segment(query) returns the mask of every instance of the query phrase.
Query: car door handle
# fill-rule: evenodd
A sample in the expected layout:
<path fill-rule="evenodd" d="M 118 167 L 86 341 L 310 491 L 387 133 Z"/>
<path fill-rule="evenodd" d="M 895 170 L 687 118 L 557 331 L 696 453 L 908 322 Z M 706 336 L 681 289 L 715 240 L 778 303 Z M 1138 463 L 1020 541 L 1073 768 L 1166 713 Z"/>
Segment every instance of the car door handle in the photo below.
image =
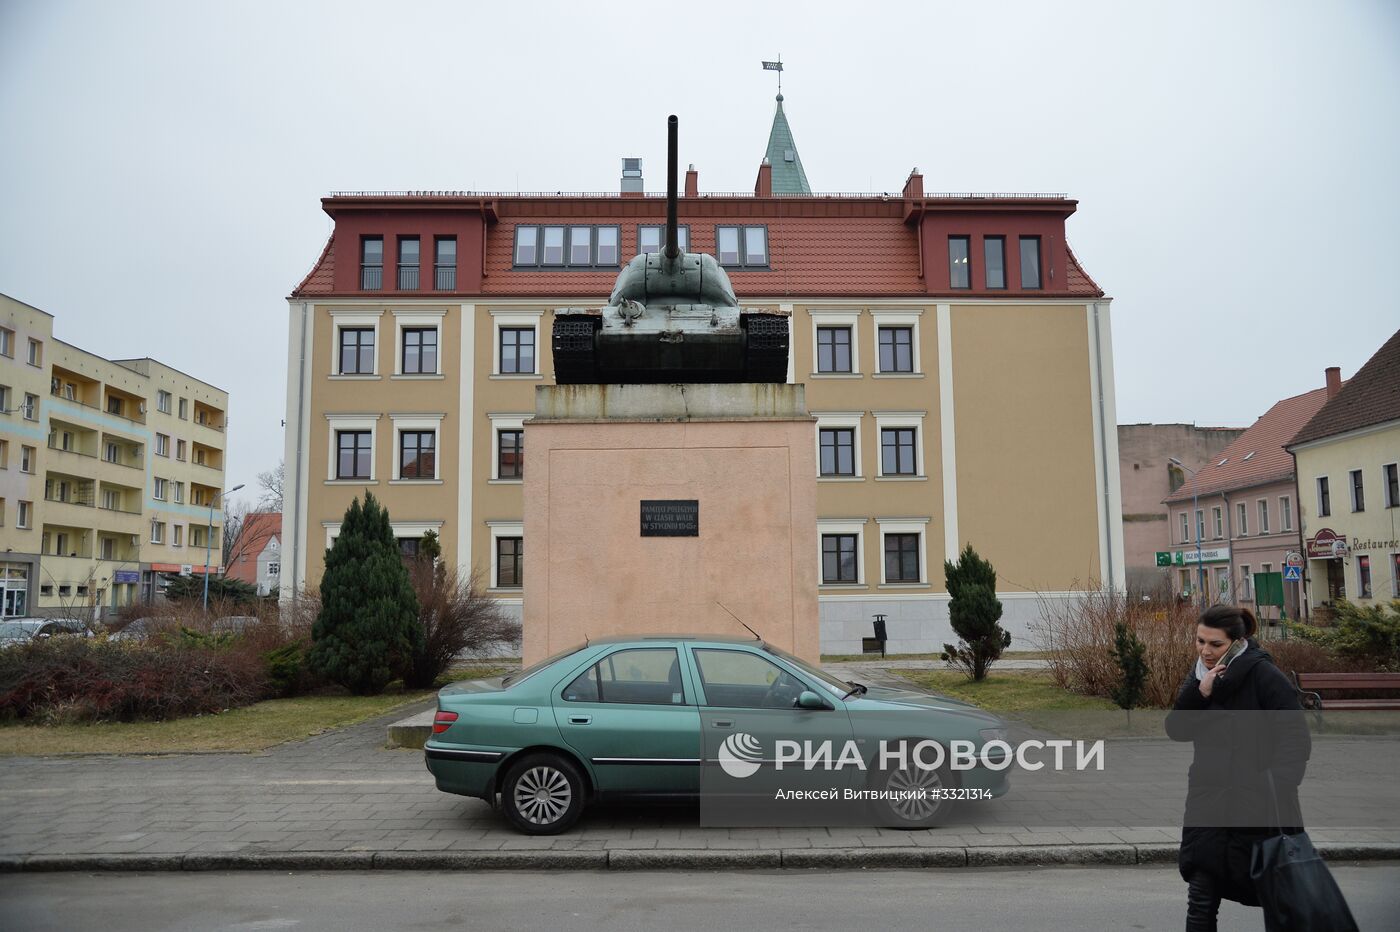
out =
<path fill-rule="evenodd" d="M 729 728 L 733 726 L 733 720 L 712 720 L 712 726 L 718 728 Z"/>
<path fill-rule="evenodd" d="M 589 724 L 591 721 L 591 715 L 569 715 L 569 724 Z"/>

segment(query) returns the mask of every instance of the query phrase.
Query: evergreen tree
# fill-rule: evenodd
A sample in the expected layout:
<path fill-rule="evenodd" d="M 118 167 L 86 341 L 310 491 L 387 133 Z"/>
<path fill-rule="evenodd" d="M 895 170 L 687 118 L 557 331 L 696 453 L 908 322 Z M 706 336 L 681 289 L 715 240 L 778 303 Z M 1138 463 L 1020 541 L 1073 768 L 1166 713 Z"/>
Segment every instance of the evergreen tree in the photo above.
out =
<path fill-rule="evenodd" d="M 1148 668 L 1144 658 L 1145 646 L 1132 630 L 1123 622 L 1116 622 L 1113 655 L 1121 674 L 1120 683 L 1111 690 L 1111 697 L 1119 707 L 1129 712 L 1140 703 L 1144 691 Z"/>
<path fill-rule="evenodd" d="M 975 681 L 981 681 L 1011 641 L 1011 636 L 997 624 L 1002 614 L 1002 605 L 996 597 L 996 573 L 994 567 L 968 544 L 960 555 L 958 562 L 945 561 L 945 583 L 950 596 L 949 611 L 951 626 L 960 639 L 957 646 L 945 644 L 942 658 L 945 662 L 962 667 Z"/>
<path fill-rule="evenodd" d="M 418 604 L 390 524 L 388 512 L 367 491 L 363 507 L 357 497 L 345 515 L 335 544 L 326 552 L 325 568 L 321 583 L 321 608 L 312 630 L 312 645 L 307 658 L 310 668 L 360 696 L 380 693 L 416 648 L 424 635 L 418 617 Z"/>

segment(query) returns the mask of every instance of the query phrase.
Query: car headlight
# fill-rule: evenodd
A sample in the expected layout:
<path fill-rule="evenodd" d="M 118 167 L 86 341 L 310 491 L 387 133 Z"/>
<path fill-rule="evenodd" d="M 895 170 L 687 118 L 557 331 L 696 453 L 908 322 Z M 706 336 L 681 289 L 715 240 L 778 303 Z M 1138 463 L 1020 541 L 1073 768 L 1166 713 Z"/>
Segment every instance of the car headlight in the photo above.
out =
<path fill-rule="evenodd" d="M 1006 727 L 997 727 L 979 730 L 979 735 L 984 743 L 995 740 L 1002 741 L 1006 741 L 1008 733 Z"/>

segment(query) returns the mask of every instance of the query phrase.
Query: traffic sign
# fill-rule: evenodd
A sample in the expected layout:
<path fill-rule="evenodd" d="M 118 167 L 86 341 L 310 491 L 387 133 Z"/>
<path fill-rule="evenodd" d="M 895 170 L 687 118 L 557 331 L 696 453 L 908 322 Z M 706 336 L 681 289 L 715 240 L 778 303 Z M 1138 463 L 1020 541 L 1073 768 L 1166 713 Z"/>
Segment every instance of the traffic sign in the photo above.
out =
<path fill-rule="evenodd" d="M 1285 565 L 1283 577 L 1286 581 L 1300 581 L 1302 578 L 1302 565 Z"/>
<path fill-rule="evenodd" d="M 1163 552 L 1159 551 L 1155 553 L 1156 566 L 1161 567 L 1172 566 L 1172 556 L 1171 552 Z"/>

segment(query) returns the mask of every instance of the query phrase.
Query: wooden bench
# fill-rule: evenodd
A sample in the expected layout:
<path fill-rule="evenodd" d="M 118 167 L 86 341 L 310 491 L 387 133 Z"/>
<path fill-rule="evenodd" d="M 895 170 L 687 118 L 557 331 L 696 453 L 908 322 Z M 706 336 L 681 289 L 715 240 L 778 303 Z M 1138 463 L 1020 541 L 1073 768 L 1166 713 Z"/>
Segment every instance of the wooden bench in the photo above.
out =
<path fill-rule="evenodd" d="M 1292 676 L 1305 709 L 1318 710 L 1326 709 L 1371 710 L 1400 710 L 1400 673 L 1299 673 L 1295 671 Z M 1395 694 L 1392 698 L 1369 699 L 1324 699 L 1321 693 L 1344 690 L 1390 691 Z"/>

